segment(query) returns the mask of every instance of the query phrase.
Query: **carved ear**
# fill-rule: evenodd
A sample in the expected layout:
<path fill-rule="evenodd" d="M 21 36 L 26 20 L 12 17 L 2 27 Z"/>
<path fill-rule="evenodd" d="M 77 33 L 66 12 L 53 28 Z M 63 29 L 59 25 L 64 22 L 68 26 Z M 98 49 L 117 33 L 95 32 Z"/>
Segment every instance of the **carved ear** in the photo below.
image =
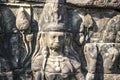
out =
<path fill-rule="evenodd" d="M 93 27 L 93 20 L 91 16 L 92 15 L 87 14 L 84 18 L 84 24 L 86 28 L 90 28 Z"/>
<path fill-rule="evenodd" d="M 29 19 L 25 10 L 22 6 L 18 11 L 16 19 L 16 26 L 18 30 L 23 31 L 27 29 L 28 29 L 28 28 L 30 25 Z"/>

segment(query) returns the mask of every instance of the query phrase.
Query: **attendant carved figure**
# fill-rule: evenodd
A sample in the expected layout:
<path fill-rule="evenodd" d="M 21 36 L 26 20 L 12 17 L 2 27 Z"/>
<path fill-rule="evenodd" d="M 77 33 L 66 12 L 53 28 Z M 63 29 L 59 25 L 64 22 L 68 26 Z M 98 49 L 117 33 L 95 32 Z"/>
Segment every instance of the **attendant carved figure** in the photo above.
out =
<path fill-rule="evenodd" d="M 87 64 L 87 68 L 88 72 L 86 76 L 86 80 L 94 80 L 96 69 L 97 55 L 97 47 L 95 43 L 89 43 L 85 45 L 84 50 L 86 60 Z"/>
<path fill-rule="evenodd" d="M 118 50 L 114 47 L 105 47 L 107 48 L 103 47 L 104 49 L 103 48 L 101 54 L 103 58 L 103 63 L 104 73 L 107 73 L 105 74 L 110 73 L 115 73 L 116 69 L 115 71 L 116 65 L 115 67 L 115 62 L 117 59 L 119 55 L 119 54 Z"/>

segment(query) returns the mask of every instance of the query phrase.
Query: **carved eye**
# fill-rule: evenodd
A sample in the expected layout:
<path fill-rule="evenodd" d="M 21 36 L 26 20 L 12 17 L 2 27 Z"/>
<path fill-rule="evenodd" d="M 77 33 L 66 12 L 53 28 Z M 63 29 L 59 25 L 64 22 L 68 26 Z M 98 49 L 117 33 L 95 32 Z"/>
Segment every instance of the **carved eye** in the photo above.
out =
<path fill-rule="evenodd" d="M 64 36 L 59 36 L 59 38 L 60 40 L 64 39 Z"/>
<path fill-rule="evenodd" d="M 53 40 L 56 36 L 52 36 Z"/>

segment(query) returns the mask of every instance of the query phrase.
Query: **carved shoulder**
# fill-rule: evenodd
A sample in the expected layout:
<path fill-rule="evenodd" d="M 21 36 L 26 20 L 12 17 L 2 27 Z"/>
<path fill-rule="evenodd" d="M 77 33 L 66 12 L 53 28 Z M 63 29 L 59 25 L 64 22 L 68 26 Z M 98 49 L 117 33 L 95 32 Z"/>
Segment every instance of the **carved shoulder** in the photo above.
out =
<path fill-rule="evenodd" d="M 70 59 L 71 64 L 73 67 L 73 69 L 78 70 L 76 69 L 80 69 L 81 65 L 81 63 L 77 60 L 74 58 L 72 59 Z"/>
<path fill-rule="evenodd" d="M 42 67 L 42 65 L 44 57 L 41 55 L 37 56 L 34 60 L 33 62 L 32 60 L 32 67 L 33 71 L 35 69 L 41 69 Z"/>

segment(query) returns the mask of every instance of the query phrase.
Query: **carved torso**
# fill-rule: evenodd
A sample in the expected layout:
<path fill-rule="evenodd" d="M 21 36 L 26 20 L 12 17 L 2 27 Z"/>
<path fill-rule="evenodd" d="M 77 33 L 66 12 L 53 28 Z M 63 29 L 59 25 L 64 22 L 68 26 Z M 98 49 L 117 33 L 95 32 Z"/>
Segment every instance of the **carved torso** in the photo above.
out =
<path fill-rule="evenodd" d="M 48 80 L 59 80 L 63 79 L 61 80 L 65 79 L 65 80 L 69 78 L 71 80 L 72 80 L 74 75 L 78 73 L 77 70 L 80 69 L 80 63 L 73 59 L 72 60 L 72 56 L 71 58 L 60 56 L 49 56 L 51 57 L 47 58 L 45 69 L 45 73 L 44 71 L 45 75 L 45 78 Z M 33 64 L 33 68 L 39 66 L 40 67 L 41 65 L 41 70 L 43 65 L 44 64 L 39 63 L 39 64 L 34 66 Z M 40 60 L 44 60 L 45 59 L 40 59 L 40 58 L 44 58 L 43 57 L 39 57 L 39 60 L 40 62 Z M 38 60 L 34 61 L 37 62 Z"/>

